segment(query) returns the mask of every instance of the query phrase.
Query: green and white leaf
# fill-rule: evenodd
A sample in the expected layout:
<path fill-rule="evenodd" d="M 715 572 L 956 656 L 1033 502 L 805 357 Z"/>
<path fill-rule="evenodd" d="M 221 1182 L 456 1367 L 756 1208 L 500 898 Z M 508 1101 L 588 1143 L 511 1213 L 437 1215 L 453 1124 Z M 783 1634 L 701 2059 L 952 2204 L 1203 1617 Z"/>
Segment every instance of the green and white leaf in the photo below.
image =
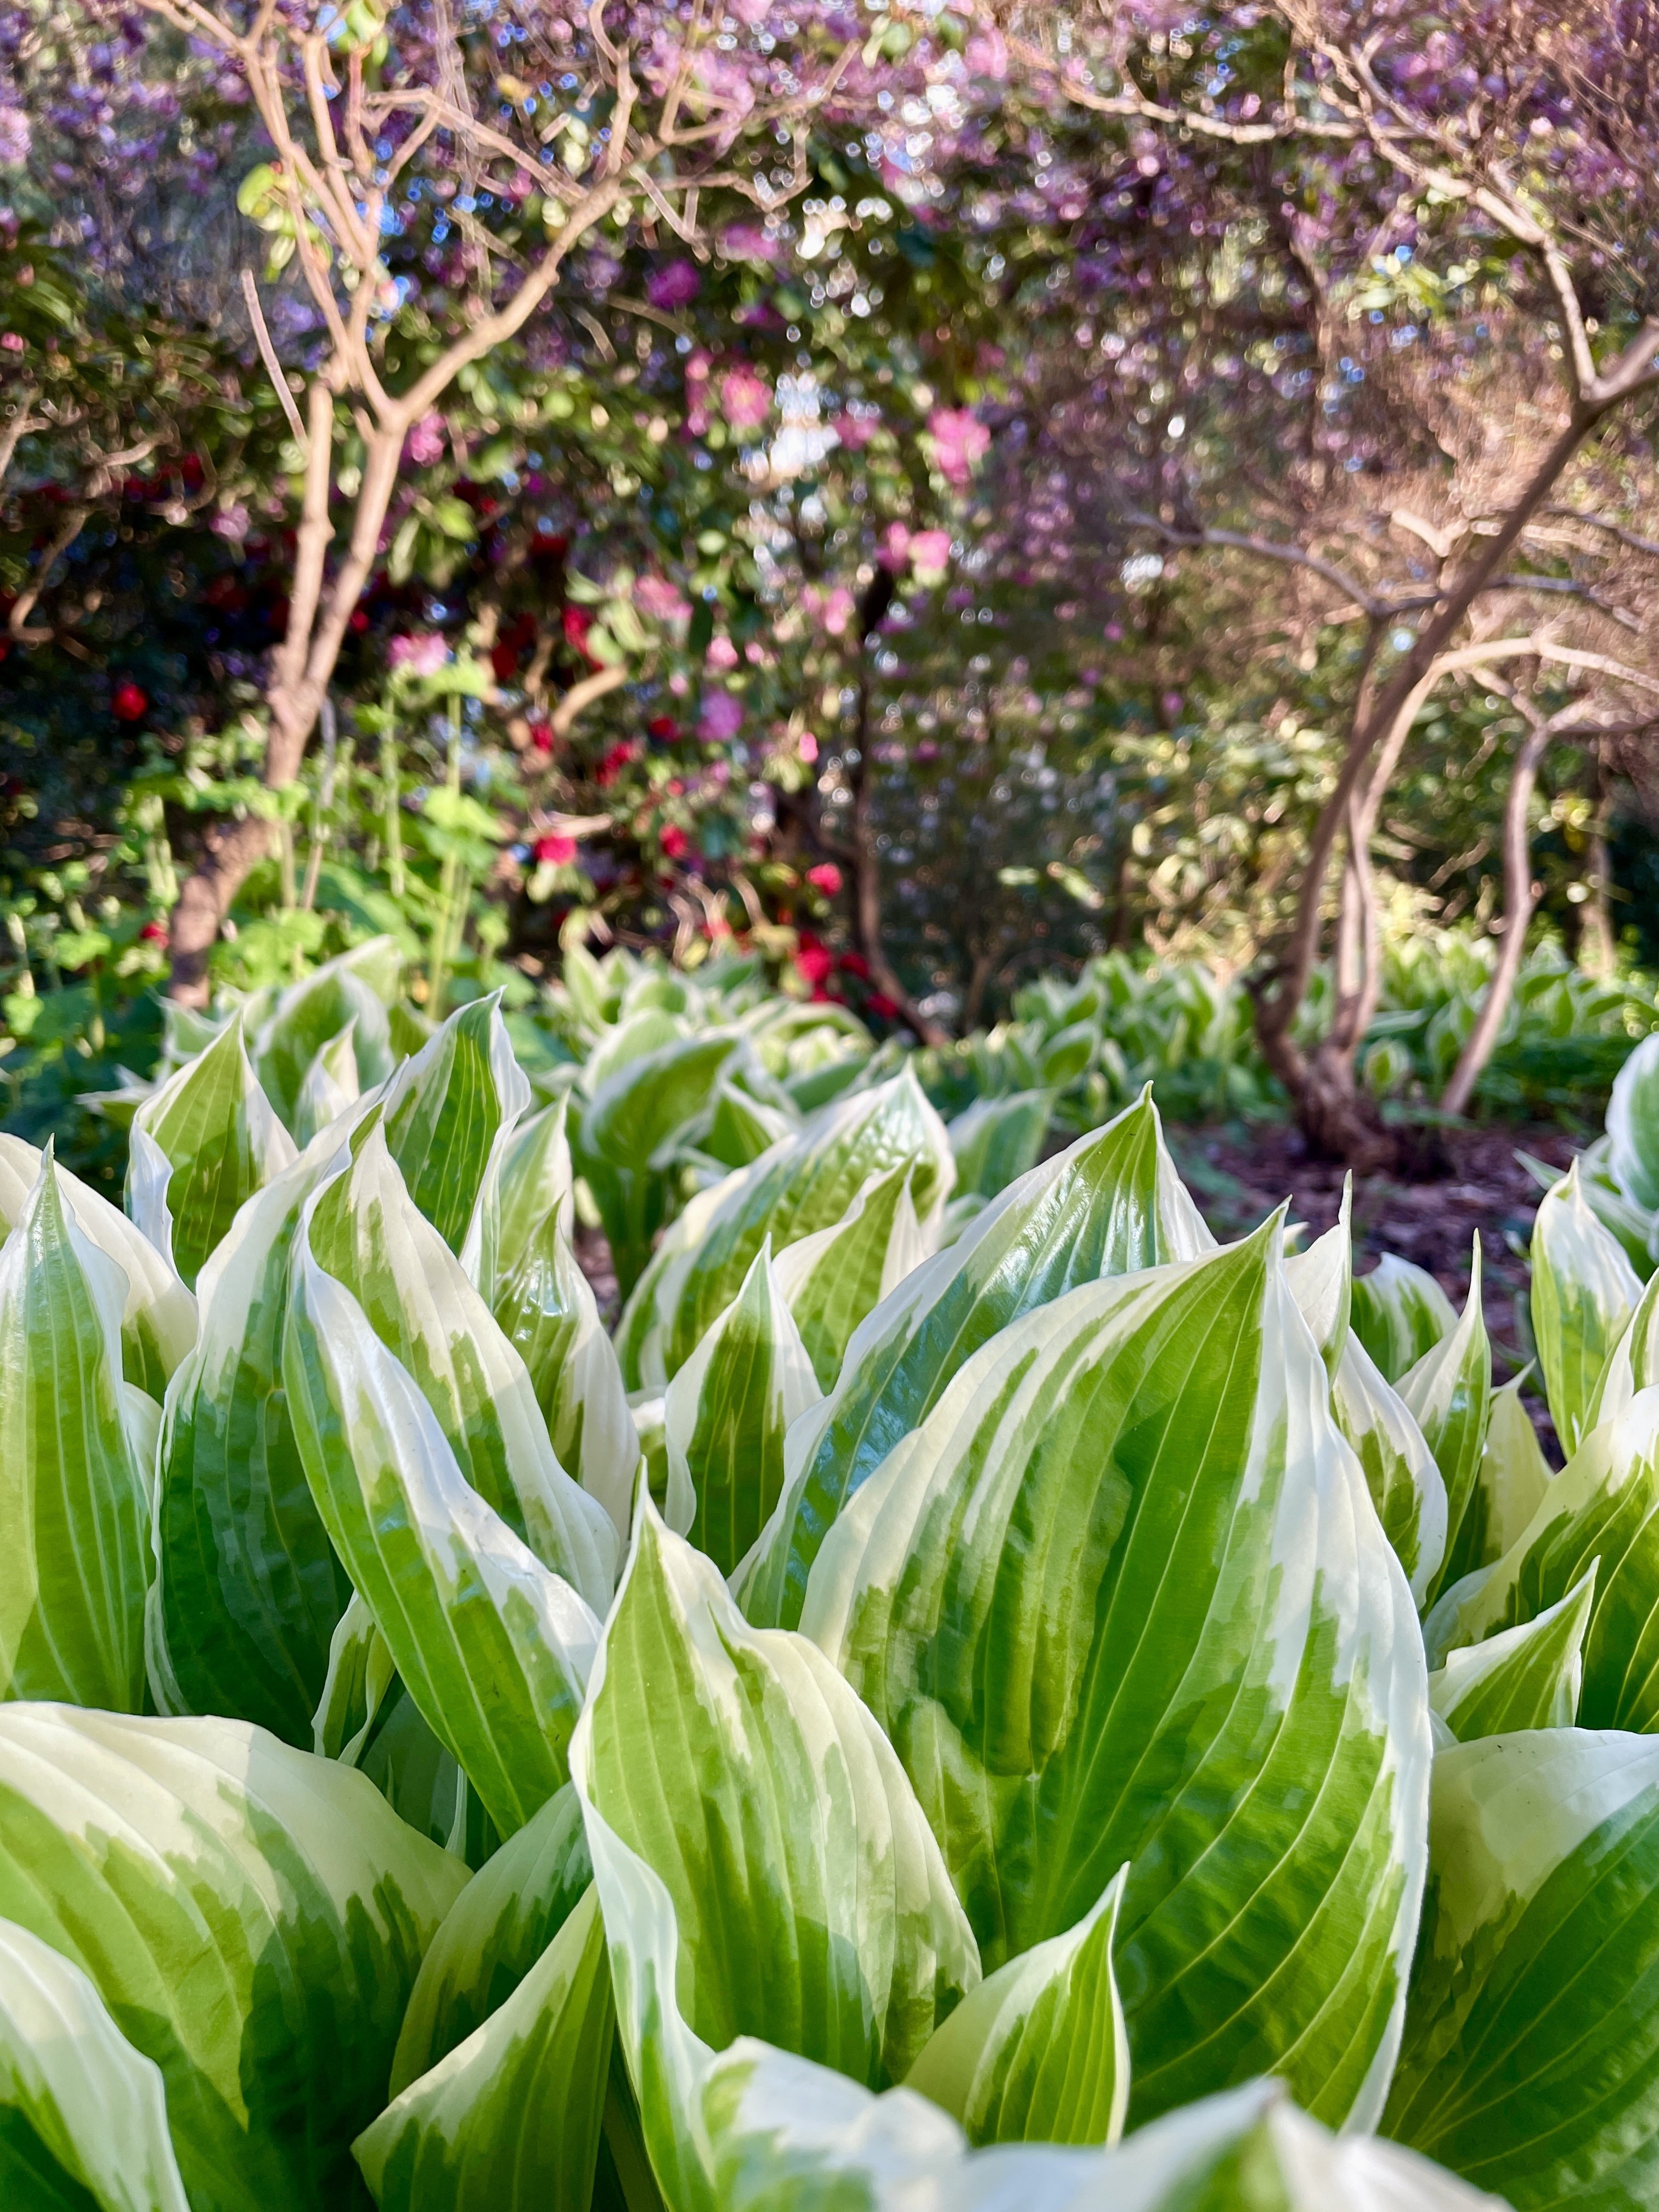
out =
<path fill-rule="evenodd" d="M 1632 1202 L 1650 1213 L 1659 1208 L 1659 1032 L 1643 1038 L 1627 1057 L 1613 1081 L 1606 1118 L 1609 1170 L 1619 1188 Z"/>
<path fill-rule="evenodd" d="M 618 1330 L 618 1347 L 629 1389 L 664 1388 L 737 1292 L 767 1236 L 776 1255 L 805 1236 L 840 1221 L 866 1181 L 898 1164 L 914 1164 L 912 1200 L 924 1222 L 949 1196 L 955 1170 L 944 1127 L 908 1066 L 890 1080 L 823 1109 L 792 1137 L 695 1200 L 667 1232 L 630 1297 Z"/>
<path fill-rule="evenodd" d="M 952 2114 L 973 2144 L 1036 2142 L 1075 2144 L 1115 2144 L 1121 2136 L 1130 2085 L 1129 2049 L 1111 1955 L 1128 1867 L 1123 1867 L 1093 1907 L 1074 1928 L 1016 1956 L 974 1989 L 928 2040 L 906 2082 Z"/>
<path fill-rule="evenodd" d="M 1358 1457 L 1376 1514 L 1407 1577 L 1414 1603 L 1422 1609 L 1443 1556 L 1447 1517 L 1446 1488 L 1435 1459 L 1411 1410 L 1380 1372 L 1356 1333 L 1349 1332 L 1331 1386 L 1332 1413 L 1338 1429 Z"/>
<path fill-rule="evenodd" d="M 104 2212 L 191 2212 L 167 2130 L 164 2087 L 159 2069 L 123 2037 L 92 1983 L 74 1962 L 15 1923 L 0 1920 L 0 2194 L 12 2212 L 44 2212 L 85 2203 Z"/>
<path fill-rule="evenodd" d="M 321 1120 L 303 1134 L 305 1091 L 327 1048 L 336 1048 L 330 1076 L 343 1082 L 348 1072 L 345 1056 L 338 1052 L 341 1036 L 349 1036 L 350 1094 L 341 1104 L 349 1103 L 360 1088 L 375 1088 L 392 1073 L 397 1056 L 391 1038 L 388 1007 L 397 994 L 403 964 L 394 939 L 384 936 L 352 948 L 284 990 L 256 1034 L 252 1056 L 262 1087 L 275 1109 L 302 1144 L 328 1123 Z"/>
<path fill-rule="evenodd" d="M 1376 1268 L 1366 1276 L 1355 1278 L 1352 1287 L 1352 1326 L 1384 1377 L 1393 1384 L 1456 1327 L 1456 1313 L 1436 1279 L 1430 1273 L 1392 1254 L 1385 1254 Z"/>
<path fill-rule="evenodd" d="M 280 1370 L 291 1252 L 301 1209 L 338 1154 L 338 1133 L 328 1132 L 247 1206 L 201 1275 L 202 1335 L 169 1387 L 158 1452 L 153 1541 L 156 1565 L 147 1606 L 146 1644 L 152 1692 L 165 1713 L 216 1713 L 256 1722 L 301 1749 L 313 1744 L 312 1723 L 327 1675 L 331 1637 L 352 1593 L 307 1483 Z"/>
<path fill-rule="evenodd" d="M 1547 1493 L 1554 1473 L 1544 1455 L 1531 1415 L 1520 1395 L 1532 1371 L 1530 1366 L 1508 1383 L 1492 1391 L 1479 1482 L 1484 1496 L 1489 1543 L 1497 1557 L 1503 1556 L 1529 1522 Z"/>
<path fill-rule="evenodd" d="M 80 1233 L 118 1266 L 126 1279 L 121 1326 L 123 1372 L 126 1380 L 160 1401 L 169 1378 L 191 1349 L 197 1334 L 197 1304 L 167 1258 L 118 1207 L 59 1164 L 56 1170 L 60 1192 Z M 0 1234 L 9 1233 L 21 1219 L 40 1177 L 44 1154 L 19 1137 L 0 1133 Z"/>
<path fill-rule="evenodd" d="M 617 1534 L 604 1506 L 574 1483 L 558 1462 L 529 1371 L 447 1245 L 414 1206 L 377 1122 L 310 1202 L 302 1231 L 315 1263 L 350 1292 L 380 1340 L 418 1387 L 437 1419 L 464 1479 L 538 1558 L 602 1613 L 616 1585 Z"/>
<path fill-rule="evenodd" d="M 523 1980 L 487 2021 L 403 2091 L 352 2146 L 380 2212 L 589 2212 L 605 2100 L 614 2017 L 604 1925 L 592 1887 Z"/>
<path fill-rule="evenodd" d="M 1447 1498 L 1447 1540 L 1443 1562 L 1430 1586 L 1431 1597 L 1449 1583 L 1498 1557 L 1500 1549 L 1490 1523 L 1487 1494 L 1480 1479 L 1491 1392 L 1492 1352 L 1482 1313 L 1480 1238 L 1475 1235 L 1469 1291 L 1464 1311 L 1455 1327 L 1407 1371 L 1397 1384 L 1400 1397 L 1415 1419 L 1441 1470 Z"/>
<path fill-rule="evenodd" d="M 234 1020 L 198 1056 L 181 1067 L 137 1111 L 134 1119 L 134 1169 L 140 1183 L 130 1186 L 129 1211 L 161 1250 L 168 1251 L 185 1285 L 193 1291 L 204 1262 L 224 1237 L 242 1203 L 294 1163 L 295 1145 L 261 1088 L 246 1051 L 240 1018 Z M 141 1134 L 168 1164 L 164 1191 L 157 1192 L 158 1171 L 154 1156 L 136 1141 Z M 171 1242 L 162 1243 L 162 1198 Z"/>
<path fill-rule="evenodd" d="M 1405 1577 L 1376 1522 L 1358 1464 L 1332 1422 L 1324 1366 L 1284 1279 L 1277 1218 L 1245 1243 L 1186 1264 L 1085 1286 L 1005 1329 L 960 1370 L 936 1407 L 842 1509 L 812 1565 L 800 1625 L 838 1663 L 896 1745 L 940 1844 L 990 1967 L 1076 1925 L 1125 1860 L 1132 1862 L 1115 1960 L 1134 2063 L 1131 2117 L 1143 2119 L 1271 2066 L 1318 2117 L 1364 2127 L 1380 2110 L 1398 2035 L 1422 1876 L 1430 1735 L 1422 1644 Z"/>
<path fill-rule="evenodd" d="M 934 1249 L 931 1236 L 921 1229 L 910 1194 L 915 1166 L 902 1163 L 866 1183 L 840 1222 L 795 1242 L 775 1261 L 777 1279 L 813 1366 L 821 1392 L 834 1387 L 854 1330 Z"/>
<path fill-rule="evenodd" d="M 374 1724 L 398 1678 L 390 1651 L 367 1604 L 355 1591 L 331 1638 L 327 1674 L 313 1724 L 313 1747 L 317 1755 L 356 1765 Z"/>
<path fill-rule="evenodd" d="M 1573 1454 L 1588 1429 L 1587 1413 L 1595 1400 L 1603 1368 L 1641 1298 L 1642 1284 L 1617 1241 L 1598 1220 L 1585 1198 L 1576 1159 L 1566 1177 L 1545 1196 L 1538 1209 L 1532 1237 L 1531 1318 L 1547 1401 L 1564 1451 Z"/>
<path fill-rule="evenodd" d="M 465 1880 L 459 1863 L 404 1826 L 362 1775 L 290 1748 L 246 1724 L 219 1720 L 147 1720 L 44 1705 L 0 1705 L 0 1911 L 87 1973 L 123 2034 L 161 2070 L 170 2134 L 190 2203 L 221 2212 L 313 2212 L 350 2184 L 349 2142 L 380 2108 L 400 2018 L 423 1950 Z"/>
<path fill-rule="evenodd" d="M 567 1238 L 574 1235 L 574 1174 L 567 1130 L 568 1099 L 568 1092 L 519 1123 L 505 1152 L 499 1182 L 498 1282 L 511 1274 L 550 1215 L 556 1217 Z"/>
<path fill-rule="evenodd" d="M 512 1137 L 531 1102 L 530 1085 L 515 1059 L 500 1009 L 498 994 L 460 1007 L 393 1076 L 385 1092 L 383 1118 L 387 1146 L 416 1207 L 435 1227 L 476 1285 L 491 1285 L 498 1267 L 500 1177 Z"/>
<path fill-rule="evenodd" d="M 362 1094 L 362 1086 L 355 1047 L 355 1017 L 336 1036 L 321 1045 L 304 1076 L 295 1103 L 292 1125 L 296 1141 L 303 1146 L 343 1116 Z"/>
<path fill-rule="evenodd" d="M 1304 1252 L 1289 1256 L 1285 1262 L 1287 1282 L 1333 1380 L 1339 1375 L 1349 1341 L 1352 1285 L 1351 1222 L 1352 1175 L 1346 1176 L 1337 1222 Z"/>
<path fill-rule="evenodd" d="M 542 1956 L 591 1884 L 592 1875 L 580 1802 L 568 1783 L 471 1878 L 427 1950 L 405 2013 L 391 2072 L 391 2094 L 395 2097 L 467 2039 L 500 2008 Z"/>
<path fill-rule="evenodd" d="M 1651 2205 L 1659 2180 L 1659 2044 L 1653 2033 L 1652 1987 L 1659 1970 L 1659 1742 L 1649 1735 L 1545 1728 L 1449 1747 L 1436 1758 L 1431 1837 L 1431 1881 L 1413 1986 L 1407 2035 L 1384 2124 L 1387 2131 L 1524 2209 L 1574 2203 L 1615 2212 Z"/>
<path fill-rule="evenodd" d="M 574 1589 L 546 1567 L 467 1482 L 447 1439 L 416 1381 L 380 1340 L 357 1299 L 316 1261 L 303 1223 L 297 1239 L 283 1368 L 302 1463 L 331 1540 L 385 1638 L 403 1683 L 433 1734 L 459 1765 L 502 1836 L 520 1827 L 568 1778 L 567 1751 L 598 1636 L 598 1620 Z"/>
<path fill-rule="evenodd" d="M 1516 1729 L 1572 1727 L 1577 1717 L 1583 1681 L 1583 1645 L 1593 1609 L 1598 1561 L 1594 1561 L 1571 1591 L 1530 1621 L 1494 1635 L 1483 1643 L 1449 1652 L 1443 1668 L 1429 1678 L 1430 1705 L 1455 1736 L 1464 1742 Z"/>
<path fill-rule="evenodd" d="M 992 1198 L 1036 1166 L 1048 1128 L 1054 1095 L 1050 1090 L 1042 1089 L 978 1099 L 948 1124 L 948 1137 L 957 1164 L 957 1192 Z"/>
<path fill-rule="evenodd" d="M 788 1440 L 787 1491 L 738 1588 L 744 1611 L 758 1624 L 793 1626 L 799 1621 L 810 1565 L 837 1514 L 899 1440 L 921 1422 L 962 1365 L 996 1333 L 1079 1284 L 1199 1255 L 1215 1243 L 1173 1169 L 1149 1090 L 1138 1103 L 994 1199 L 953 1244 L 908 1274 L 854 1333 L 836 1387 Z"/>
<path fill-rule="evenodd" d="M 559 1205 L 547 1210 L 498 1279 L 494 1317 L 527 1370 L 546 1429 L 559 1461 L 609 1515 L 619 1543 L 625 1544 L 641 1447 L 616 1352 L 603 1328 L 594 1293 L 571 1248 Z"/>
<path fill-rule="evenodd" d="M 714 1030 L 689 1036 L 678 1035 L 606 1072 L 592 1091 L 574 1136 L 579 1164 L 600 1210 L 623 1294 L 631 1290 L 650 1256 L 652 1241 L 667 1217 L 672 1194 L 662 1153 L 682 1127 L 704 1108 L 714 1085 L 742 1041 L 735 1030 Z"/>
<path fill-rule="evenodd" d="M 0 1698 L 46 1698 L 135 1712 L 143 1703 L 145 1592 L 149 1576 L 150 1463 L 144 1449 L 154 1438 L 153 1403 L 122 1382 L 120 1326 L 127 1287 L 118 1265 L 85 1237 L 74 1220 L 49 1152 L 30 1198 L 0 1251 Z M 139 1421 L 138 1407 L 149 1407 L 151 1421 Z"/>
<path fill-rule="evenodd" d="M 726 1577 L 750 1551 L 782 1491 L 785 1431 L 822 1394 L 772 1264 L 769 1240 L 763 1244 L 732 1304 L 720 1316 L 667 1388 L 663 1406 L 671 1496 L 688 1487 L 696 1504 L 689 1538 Z"/>
<path fill-rule="evenodd" d="M 741 2034 L 761 2034 L 875 2087 L 902 2078 L 939 2021 L 980 1977 L 975 1945 L 934 1839 L 891 1746 L 825 1656 L 799 1635 L 749 1628 L 711 1563 L 669 1531 L 645 1498 L 636 1508 L 635 1540 L 571 1752 L 572 1772 L 582 1798 L 666 1887 L 679 1952 L 679 1997 L 693 2034 L 720 2049 Z M 600 1850 L 590 1820 L 587 1837 L 597 1869 Z M 653 2091 L 635 2071 L 642 2108 Z"/>

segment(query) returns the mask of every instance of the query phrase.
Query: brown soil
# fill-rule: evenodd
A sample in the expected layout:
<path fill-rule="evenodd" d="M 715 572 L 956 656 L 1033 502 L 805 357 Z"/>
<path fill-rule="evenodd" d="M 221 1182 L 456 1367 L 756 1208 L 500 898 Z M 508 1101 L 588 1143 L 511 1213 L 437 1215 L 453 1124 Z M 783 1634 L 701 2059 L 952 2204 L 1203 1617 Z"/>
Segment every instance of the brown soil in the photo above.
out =
<path fill-rule="evenodd" d="M 1517 1324 L 1516 1299 L 1525 1300 L 1528 1278 L 1523 1253 L 1541 1192 L 1515 1155 L 1521 1151 L 1565 1170 L 1577 1147 L 1571 1136 L 1556 1126 L 1452 1128 L 1443 1137 L 1451 1172 L 1422 1182 L 1378 1175 L 1355 1178 L 1352 1218 L 1356 1272 L 1364 1273 L 1388 1250 L 1431 1272 L 1459 1307 L 1468 1293 L 1472 1234 L 1479 1230 L 1483 1244 L 1483 1308 L 1504 1375 L 1530 1357 L 1523 1315 Z M 1248 1132 L 1172 1128 L 1166 1134 L 1183 1176 L 1217 1234 L 1230 1239 L 1256 1225 L 1271 1209 L 1288 1197 L 1291 1220 L 1306 1223 L 1308 1240 L 1334 1224 L 1340 1206 L 1345 1171 L 1329 1162 L 1310 1158 L 1300 1134 L 1290 1126 L 1271 1126 Z"/>

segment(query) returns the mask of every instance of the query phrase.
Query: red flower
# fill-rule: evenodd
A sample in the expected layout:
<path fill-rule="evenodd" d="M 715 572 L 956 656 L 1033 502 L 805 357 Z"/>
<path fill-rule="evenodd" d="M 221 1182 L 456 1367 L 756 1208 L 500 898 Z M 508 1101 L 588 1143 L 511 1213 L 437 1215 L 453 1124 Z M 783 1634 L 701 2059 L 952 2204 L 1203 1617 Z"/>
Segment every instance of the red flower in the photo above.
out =
<path fill-rule="evenodd" d="M 676 742 L 681 735 L 678 726 L 672 717 L 662 714 L 652 718 L 647 725 L 648 734 L 652 738 L 662 743 Z"/>
<path fill-rule="evenodd" d="M 685 831 L 677 825 L 670 824 L 663 828 L 659 841 L 662 852 L 669 860 L 678 860 L 686 852 L 689 842 Z"/>
<path fill-rule="evenodd" d="M 169 941 L 169 926 L 164 919 L 152 919 L 143 926 L 138 933 L 141 942 L 164 945 Z"/>
<path fill-rule="evenodd" d="M 806 872 L 806 880 L 826 896 L 833 897 L 839 893 L 842 886 L 842 878 L 840 869 L 833 862 L 825 862 L 814 866 Z"/>
<path fill-rule="evenodd" d="M 140 720 L 147 712 L 149 703 L 147 695 L 137 684 L 128 678 L 118 685 L 112 697 L 112 710 L 117 718 L 130 723 Z"/>
<path fill-rule="evenodd" d="M 842 971 L 862 981 L 867 981 L 871 973 L 868 961 L 860 952 L 849 951 L 842 956 L 838 963 Z"/>
<path fill-rule="evenodd" d="M 895 1002 L 881 993 L 871 993 L 865 1002 L 867 1012 L 880 1018 L 891 1019 L 898 1015 L 899 1010 Z"/>
<path fill-rule="evenodd" d="M 622 741 L 611 748 L 604 757 L 596 772 L 595 781 L 602 787 L 607 787 L 615 781 L 621 769 L 637 757 L 637 748 L 632 742 Z"/>
<path fill-rule="evenodd" d="M 795 966 L 805 981 L 816 987 L 823 987 L 834 967 L 834 957 L 827 949 L 821 946 L 803 945 L 795 955 Z"/>
<path fill-rule="evenodd" d="M 493 675 L 498 683 L 507 683 L 518 672 L 519 648 L 507 639 L 502 639 L 492 647 L 489 658 Z"/>
<path fill-rule="evenodd" d="M 594 667 L 599 664 L 587 650 L 586 641 L 592 622 L 592 615 L 583 607 L 568 605 L 562 613 L 562 632 L 566 641 Z"/>
<path fill-rule="evenodd" d="M 567 866 L 574 860 L 577 848 L 574 840 L 565 835 L 546 835 L 538 839 L 534 848 L 537 860 L 556 866 Z"/>
<path fill-rule="evenodd" d="M 545 755 L 552 752 L 554 743 L 554 733 L 550 724 L 543 719 L 530 723 L 529 729 L 531 743 L 535 751 Z"/>
<path fill-rule="evenodd" d="M 368 630 L 370 617 L 364 609 L 358 607 L 353 611 L 349 619 L 349 627 L 354 634 L 361 635 Z"/>

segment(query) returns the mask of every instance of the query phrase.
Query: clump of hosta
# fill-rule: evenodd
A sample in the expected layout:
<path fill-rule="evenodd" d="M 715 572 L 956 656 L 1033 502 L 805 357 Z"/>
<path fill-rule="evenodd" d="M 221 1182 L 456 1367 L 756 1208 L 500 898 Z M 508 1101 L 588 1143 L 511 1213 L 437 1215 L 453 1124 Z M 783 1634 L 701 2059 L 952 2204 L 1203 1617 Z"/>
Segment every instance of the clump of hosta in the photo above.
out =
<path fill-rule="evenodd" d="M 789 1005 L 735 968 L 704 982 L 577 954 L 541 1027 L 477 1001 L 434 1029 L 400 1001 L 391 949 L 368 945 L 288 992 L 174 1024 L 161 1079 L 118 1103 L 133 1121 L 126 1214 L 15 1139 L 0 1139 L 0 2119 L 5 2207 L 136 2212 L 763 2212 L 1109 2205 L 1115 2212 L 1465 2212 L 1482 2203 L 1651 2206 L 1659 2168 L 1659 1308 L 1589 1162 L 1545 1200 L 1534 1238 L 1534 1330 L 1567 1467 L 1553 1474 L 1515 1380 L 1494 1391 L 1477 1247 L 1462 1301 L 1400 1261 L 1355 1280 L 1347 1220 L 1291 1257 L 1279 1217 L 1218 1248 L 1175 1172 L 1150 1095 L 1045 1159 L 1057 1103 L 1098 1053 L 1097 1009 L 1059 994 L 1040 1062 L 945 1123 L 916 1077 L 838 1010 Z M 1659 1144 L 1638 1066 L 1604 1155 L 1634 1209 Z M 602 1226 L 623 1292 L 612 1333 L 575 1251 Z"/>

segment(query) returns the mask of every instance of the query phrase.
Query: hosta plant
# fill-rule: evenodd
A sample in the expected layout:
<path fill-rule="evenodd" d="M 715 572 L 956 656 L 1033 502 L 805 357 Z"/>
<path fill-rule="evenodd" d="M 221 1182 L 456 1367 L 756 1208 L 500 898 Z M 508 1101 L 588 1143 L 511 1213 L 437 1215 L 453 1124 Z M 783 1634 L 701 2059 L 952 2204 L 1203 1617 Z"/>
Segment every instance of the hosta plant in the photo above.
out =
<path fill-rule="evenodd" d="M 1659 1302 L 1597 1213 L 1583 1170 L 1540 1209 L 1534 1295 L 1544 1378 L 1569 1464 L 1553 1474 L 1516 1382 L 1494 1391 L 1476 1259 L 1462 1305 L 1398 1264 L 1355 1280 L 1346 1221 L 1291 1254 L 1280 1215 L 1218 1247 L 1174 1171 L 1150 1094 L 1044 1158 L 1054 1101 L 1095 1008 L 1044 1000 L 1045 1063 L 945 1124 L 921 1085 L 835 1011 L 787 1006 L 738 975 L 694 981 L 578 955 L 541 1030 L 480 1000 L 431 1030 L 399 1003 L 394 963 L 368 947 L 288 994 L 178 1026 L 161 1082 L 132 1091 L 127 1214 L 15 1139 L 0 1139 L 0 2201 L 23 2212 L 1465 2212 L 1480 2204 L 1659 2204 L 1659 1771 L 1649 1749 L 1659 1592 Z M 581 1224 L 606 1230 L 623 1294 L 612 1330 L 574 1251 Z M 1653 1162 L 1648 1118 L 1619 1141 Z"/>

